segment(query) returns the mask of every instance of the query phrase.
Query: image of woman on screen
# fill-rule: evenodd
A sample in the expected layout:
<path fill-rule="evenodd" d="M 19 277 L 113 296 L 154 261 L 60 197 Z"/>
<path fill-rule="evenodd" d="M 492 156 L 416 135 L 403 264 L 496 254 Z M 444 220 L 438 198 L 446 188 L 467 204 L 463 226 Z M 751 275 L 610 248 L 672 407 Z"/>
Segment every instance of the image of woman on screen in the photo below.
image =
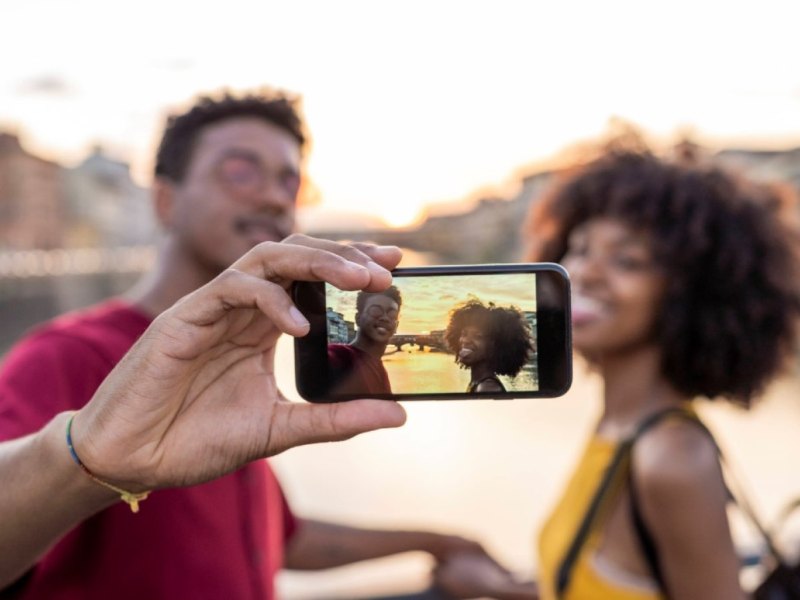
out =
<path fill-rule="evenodd" d="M 328 357 L 332 390 L 336 393 L 370 396 L 376 394 L 390 394 L 392 390 L 389 378 L 381 359 L 390 340 L 397 330 L 402 299 L 400 291 L 393 285 L 379 293 L 360 292 L 357 297 L 355 321 L 357 328 L 355 337 L 349 344 L 333 343 L 328 345 Z"/>
<path fill-rule="evenodd" d="M 489 301 L 487 305 L 475 297 L 451 309 L 445 336 L 446 345 L 455 355 L 455 361 L 459 366 L 470 370 L 470 380 L 467 393 L 483 393 L 504 392 L 505 388 L 498 375 L 516 376 L 533 354 L 535 346 L 529 326 L 522 313 L 514 307 L 500 307 Z"/>

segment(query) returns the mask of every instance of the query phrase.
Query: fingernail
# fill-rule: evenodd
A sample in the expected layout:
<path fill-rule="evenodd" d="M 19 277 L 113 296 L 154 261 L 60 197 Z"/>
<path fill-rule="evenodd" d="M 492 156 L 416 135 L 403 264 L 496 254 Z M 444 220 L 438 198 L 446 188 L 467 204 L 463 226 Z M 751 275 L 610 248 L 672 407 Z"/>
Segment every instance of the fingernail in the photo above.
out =
<path fill-rule="evenodd" d="M 300 311 L 294 306 L 290 306 L 289 313 L 295 323 L 299 326 L 304 327 L 309 325 L 308 321 Z"/>

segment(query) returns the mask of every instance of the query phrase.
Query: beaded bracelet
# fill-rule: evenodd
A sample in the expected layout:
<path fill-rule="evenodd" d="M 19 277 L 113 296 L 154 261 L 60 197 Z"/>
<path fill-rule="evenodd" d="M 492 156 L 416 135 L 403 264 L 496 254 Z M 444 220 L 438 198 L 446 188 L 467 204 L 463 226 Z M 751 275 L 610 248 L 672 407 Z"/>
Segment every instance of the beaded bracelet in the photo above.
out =
<path fill-rule="evenodd" d="M 133 513 L 138 513 L 139 509 L 139 502 L 144 501 L 148 496 L 150 492 L 133 493 L 122 489 L 95 476 L 84 464 L 78 456 L 74 448 L 71 435 L 72 421 L 76 413 L 72 413 L 69 418 L 66 429 L 66 438 L 67 446 L 73 459 L 80 468 L 95 482 L 121 495 L 121 500 L 129 505 Z"/>

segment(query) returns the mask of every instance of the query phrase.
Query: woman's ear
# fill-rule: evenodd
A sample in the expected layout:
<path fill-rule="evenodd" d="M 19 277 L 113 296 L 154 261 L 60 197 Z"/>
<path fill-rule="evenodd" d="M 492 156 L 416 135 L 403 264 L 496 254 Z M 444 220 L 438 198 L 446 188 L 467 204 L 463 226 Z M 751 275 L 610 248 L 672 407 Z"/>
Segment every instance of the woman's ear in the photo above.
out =
<path fill-rule="evenodd" d="M 174 217 L 175 197 L 175 193 L 174 184 L 166 178 L 160 177 L 156 177 L 152 186 L 152 195 L 155 213 L 159 223 L 164 229 L 171 230 Z"/>

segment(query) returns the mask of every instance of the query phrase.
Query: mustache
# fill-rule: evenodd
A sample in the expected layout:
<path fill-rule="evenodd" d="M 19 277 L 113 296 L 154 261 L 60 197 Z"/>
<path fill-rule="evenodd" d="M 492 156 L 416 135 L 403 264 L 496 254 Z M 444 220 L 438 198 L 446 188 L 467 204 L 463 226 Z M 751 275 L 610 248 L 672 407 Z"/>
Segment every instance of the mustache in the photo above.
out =
<path fill-rule="evenodd" d="M 245 233 L 250 227 L 256 227 L 267 230 L 276 240 L 282 240 L 290 235 L 293 231 L 293 227 L 288 223 L 279 222 L 283 220 L 266 217 L 237 217 L 234 221 L 233 225 L 235 230 L 240 233 Z"/>

